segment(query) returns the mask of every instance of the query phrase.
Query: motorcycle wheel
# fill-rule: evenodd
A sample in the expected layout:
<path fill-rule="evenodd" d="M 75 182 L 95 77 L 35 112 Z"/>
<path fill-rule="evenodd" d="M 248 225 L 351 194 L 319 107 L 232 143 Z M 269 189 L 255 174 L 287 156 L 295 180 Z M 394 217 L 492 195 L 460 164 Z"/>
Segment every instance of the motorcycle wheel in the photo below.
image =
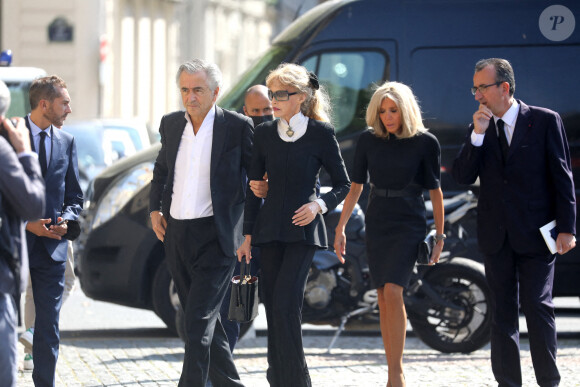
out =
<path fill-rule="evenodd" d="M 469 353 L 481 348 L 490 341 L 491 319 L 490 292 L 485 276 L 483 265 L 466 258 L 455 258 L 449 262 L 431 267 L 423 279 L 446 301 L 458 306 L 460 310 L 450 308 L 432 301 L 427 310 L 420 314 L 414 313 L 409 313 L 409 320 L 416 335 L 430 347 L 444 353 Z M 417 297 L 429 298 L 419 290 Z"/>

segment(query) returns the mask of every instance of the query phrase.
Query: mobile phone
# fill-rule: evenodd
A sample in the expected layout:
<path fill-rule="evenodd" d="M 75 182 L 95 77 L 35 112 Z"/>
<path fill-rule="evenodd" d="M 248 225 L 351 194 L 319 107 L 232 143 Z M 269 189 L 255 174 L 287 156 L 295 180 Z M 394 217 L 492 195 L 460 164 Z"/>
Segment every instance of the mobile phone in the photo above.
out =
<path fill-rule="evenodd" d="M 60 225 L 59 226 L 66 223 L 67 221 L 68 220 L 65 219 L 61 220 L 62 221 L 56 223 L 56 225 Z"/>

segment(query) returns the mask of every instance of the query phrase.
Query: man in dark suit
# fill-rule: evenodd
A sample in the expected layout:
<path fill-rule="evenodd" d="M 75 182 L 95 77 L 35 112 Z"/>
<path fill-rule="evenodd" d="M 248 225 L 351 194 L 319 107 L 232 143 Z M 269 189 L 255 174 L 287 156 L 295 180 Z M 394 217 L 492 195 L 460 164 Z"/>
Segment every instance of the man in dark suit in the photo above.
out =
<path fill-rule="evenodd" d="M 18 295 L 24 290 L 28 276 L 28 259 L 23 221 L 39 218 L 44 210 L 44 195 L 45 189 L 38 161 L 35 154 L 31 151 L 29 133 L 22 119 L 16 119 L 17 124 L 15 129 L 10 120 L 4 118 L 10 103 L 10 93 L 4 82 L 0 81 L 0 152 L 0 289 L 0 358 L 0 380 L 3 386 L 15 387 L 17 379 L 17 306 Z"/>
<path fill-rule="evenodd" d="M 557 223 L 557 253 L 564 254 L 575 246 L 576 205 L 568 145 L 562 121 L 558 114 L 547 109 L 531 106 L 513 98 L 515 83 L 513 70 L 509 62 L 503 59 L 491 58 L 476 63 L 472 92 L 480 105 L 475 113 L 466 140 L 453 165 L 453 175 L 459 183 L 472 184 L 479 178 L 480 188 L 478 207 L 478 242 L 484 257 L 487 279 L 492 291 L 492 318 L 491 357 L 493 373 L 500 386 L 522 386 L 519 352 L 518 307 L 520 303 L 527 321 L 531 354 L 537 381 L 540 386 L 558 386 L 560 377 L 556 364 L 556 331 L 552 293 L 555 257 L 549 250 L 539 230 L 544 225 L 555 219 Z"/>
<path fill-rule="evenodd" d="M 65 263 L 67 258 L 67 241 L 64 237 L 68 231 L 67 222 L 76 222 L 82 209 L 83 195 L 79 182 L 76 148 L 73 136 L 54 127 L 61 127 L 68 114 L 71 113 L 70 99 L 65 82 L 55 75 L 34 80 L 30 88 L 30 97 L 31 111 L 26 121 L 31 133 L 32 144 L 38 156 L 46 187 L 46 208 L 42 219 L 28 222 L 26 226 L 30 264 L 30 274 L 36 311 L 33 353 L 34 364 L 33 379 L 35 386 L 54 386 L 59 344 L 59 327 L 58 323 L 64 284 Z"/>
<path fill-rule="evenodd" d="M 242 242 L 242 216 L 246 194 L 246 172 L 250 162 L 253 135 L 251 121 L 240 114 L 222 109 L 215 105 L 221 82 L 221 72 L 217 66 L 201 60 L 192 60 L 181 65 L 177 74 L 177 81 L 186 112 L 180 111 L 162 117 L 160 128 L 162 146 L 155 164 L 151 187 L 150 202 L 152 228 L 160 240 L 164 242 L 166 259 L 185 313 L 186 335 L 184 365 L 179 385 L 183 387 L 205 387 L 208 375 L 214 386 L 242 386 L 229 349 L 227 338 L 219 317 L 219 310 L 235 265 L 236 249 Z"/>

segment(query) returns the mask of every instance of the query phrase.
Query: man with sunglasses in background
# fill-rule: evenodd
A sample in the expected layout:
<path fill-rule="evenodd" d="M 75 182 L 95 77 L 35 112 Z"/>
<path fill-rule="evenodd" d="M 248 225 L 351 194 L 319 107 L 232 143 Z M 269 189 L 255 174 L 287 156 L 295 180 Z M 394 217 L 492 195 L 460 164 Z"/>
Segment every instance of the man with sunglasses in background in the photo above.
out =
<path fill-rule="evenodd" d="M 478 244 L 483 253 L 487 280 L 490 286 L 492 311 L 491 354 L 492 369 L 499 386 L 522 386 L 522 380 L 519 349 L 519 334 L 518 321 L 520 304 L 526 318 L 532 359 L 538 386 L 559 386 L 560 376 L 556 363 L 557 346 L 554 307 L 552 295 L 556 254 L 550 251 L 540 231 L 541 227 L 556 220 L 555 236 L 556 252 L 561 255 L 575 247 L 576 204 L 569 149 L 563 123 L 558 113 L 544 108 L 529 106 L 513 97 L 515 89 L 515 76 L 510 64 L 506 59 L 490 58 L 476 63 L 472 91 L 479 105 L 464 144 L 454 163 L 453 175 L 460 184 L 473 184 L 479 177 L 480 189 L 478 208 Z"/>

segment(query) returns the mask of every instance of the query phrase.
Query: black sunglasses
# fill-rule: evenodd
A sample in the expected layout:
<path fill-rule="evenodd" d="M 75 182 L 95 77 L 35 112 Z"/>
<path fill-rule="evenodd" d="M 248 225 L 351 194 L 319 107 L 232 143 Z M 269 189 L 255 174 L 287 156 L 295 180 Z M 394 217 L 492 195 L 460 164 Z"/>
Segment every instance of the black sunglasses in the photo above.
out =
<path fill-rule="evenodd" d="M 268 96 L 271 101 L 274 97 L 277 101 L 288 101 L 290 96 L 297 94 L 300 92 L 296 92 L 290 93 L 286 90 L 281 90 L 274 92 L 270 90 L 268 90 Z"/>

